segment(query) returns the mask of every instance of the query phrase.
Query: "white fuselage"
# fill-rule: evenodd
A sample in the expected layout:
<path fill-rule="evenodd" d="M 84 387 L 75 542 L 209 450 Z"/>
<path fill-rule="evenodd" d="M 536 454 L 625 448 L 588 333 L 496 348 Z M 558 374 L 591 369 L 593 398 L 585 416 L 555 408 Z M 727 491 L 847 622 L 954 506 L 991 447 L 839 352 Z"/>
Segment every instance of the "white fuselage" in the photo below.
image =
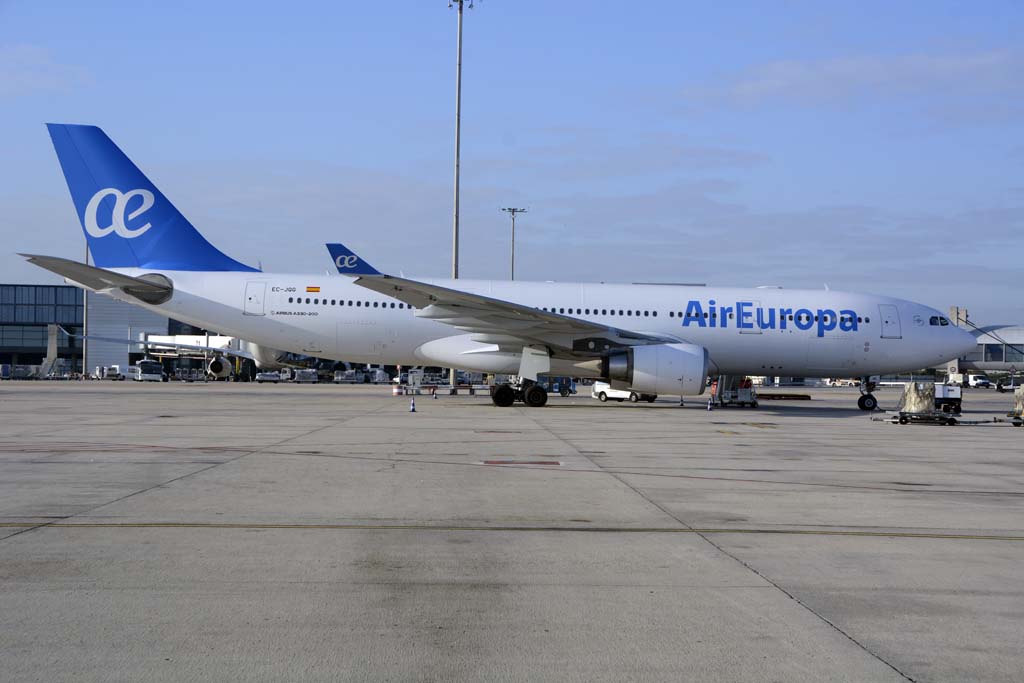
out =
<path fill-rule="evenodd" d="M 623 329 L 665 336 L 707 348 L 712 374 L 811 376 L 864 376 L 936 366 L 974 347 L 974 338 L 959 328 L 928 325 L 936 310 L 895 298 L 825 290 L 747 289 L 692 286 L 481 281 L 460 279 L 429 282 Z M 478 371 L 516 374 L 519 366 L 519 355 L 477 341 L 449 325 L 420 317 L 409 306 L 358 285 L 346 276 L 228 272 L 164 271 L 174 284 L 174 295 L 166 304 L 148 305 L 121 294 L 117 297 L 179 320 L 268 347 L 330 359 L 371 363 L 451 366 Z M 554 360 L 550 373 L 597 376 L 594 366 Z M 134 269 L 114 269 L 135 276 L 154 271 Z"/>

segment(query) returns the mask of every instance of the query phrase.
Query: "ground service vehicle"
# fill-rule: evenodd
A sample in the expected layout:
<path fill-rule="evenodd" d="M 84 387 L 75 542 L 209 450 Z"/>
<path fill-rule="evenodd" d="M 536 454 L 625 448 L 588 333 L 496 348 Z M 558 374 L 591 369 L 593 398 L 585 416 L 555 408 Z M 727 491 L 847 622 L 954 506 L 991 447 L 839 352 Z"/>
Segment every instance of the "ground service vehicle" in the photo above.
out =
<path fill-rule="evenodd" d="M 126 376 L 136 382 L 150 381 L 159 382 L 164 381 L 165 377 L 162 365 L 159 361 L 151 360 L 140 360 L 136 365 L 128 366 Z"/>
<path fill-rule="evenodd" d="M 592 387 L 591 396 L 603 402 L 610 400 L 621 402 L 628 400 L 634 403 L 641 401 L 652 403 L 656 400 L 657 394 L 640 393 L 630 390 L 613 389 L 608 383 L 602 382 L 595 382 Z"/>
<path fill-rule="evenodd" d="M 987 375 L 981 374 L 969 374 L 967 377 L 967 385 L 971 387 L 982 388 L 991 388 L 991 382 Z"/>

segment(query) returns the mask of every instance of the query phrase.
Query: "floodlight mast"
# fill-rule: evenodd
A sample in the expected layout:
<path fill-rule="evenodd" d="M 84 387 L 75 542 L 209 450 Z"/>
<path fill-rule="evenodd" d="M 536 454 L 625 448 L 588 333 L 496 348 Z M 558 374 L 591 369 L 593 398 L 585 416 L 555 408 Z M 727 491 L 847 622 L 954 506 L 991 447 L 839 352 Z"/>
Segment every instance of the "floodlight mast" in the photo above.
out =
<path fill-rule="evenodd" d="M 505 207 L 501 209 L 502 211 L 510 214 L 511 218 L 511 257 L 510 280 L 514 281 L 515 271 L 515 222 L 517 213 L 526 213 L 528 209 L 522 208 Z"/>
<path fill-rule="evenodd" d="M 457 49 L 456 84 L 455 139 L 454 186 L 453 228 L 452 259 L 452 279 L 458 279 L 459 273 L 459 240 L 460 164 L 461 85 L 462 75 L 462 36 L 464 0 L 449 0 L 448 7 L 457 6 Z M 450 383 L 454 393 L 457 379 L 455 368 L 450 368 Z M 474 8 L 473 0 L 469 1 L 469 9 Z"/>
<path fill-rule="evenodd" d="M 461 141 L 461 91 L 462 69 L 462 45 L 464 0 L 449 0 L 449 8 L 457 6 L 457 43 L 456 78 L 455 131 L 454 182 L 453 231 L 452 256 L 452 279 L 458 279 L 459 273 L 459 220 L 460 198 L 460 163 Z"/>

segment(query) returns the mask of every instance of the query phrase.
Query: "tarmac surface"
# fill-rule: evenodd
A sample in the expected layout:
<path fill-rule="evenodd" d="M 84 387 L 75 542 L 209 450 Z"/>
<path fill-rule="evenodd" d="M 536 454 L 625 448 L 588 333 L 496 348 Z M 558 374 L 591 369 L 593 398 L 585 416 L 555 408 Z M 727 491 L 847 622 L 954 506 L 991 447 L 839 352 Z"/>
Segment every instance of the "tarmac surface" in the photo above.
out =
<path fill-rule="evenodd" d="M 760 409 L 705 409 L 703 403 L 601 404 L 587 396 L 553 397 L 545 409 L 494 408 L 487 397 L 418 397 L 416 414 L 387 387 L 0 382 L 0 678 L 6 681 L 125 680 L 783 680 L 788 681 L 1021 680 L 1024 659 L 1024 430 L 1007 425 L 901 426 L 875 420 L 855 408 L 856 390 L 812 390 L 813 401 L 762 402 Z M 1012 405 L 1012 395 L 965 389 L 965 421 L 1003 416 Z M 883 409 L 895 406 L 898 390 L 878 392 Z"/>

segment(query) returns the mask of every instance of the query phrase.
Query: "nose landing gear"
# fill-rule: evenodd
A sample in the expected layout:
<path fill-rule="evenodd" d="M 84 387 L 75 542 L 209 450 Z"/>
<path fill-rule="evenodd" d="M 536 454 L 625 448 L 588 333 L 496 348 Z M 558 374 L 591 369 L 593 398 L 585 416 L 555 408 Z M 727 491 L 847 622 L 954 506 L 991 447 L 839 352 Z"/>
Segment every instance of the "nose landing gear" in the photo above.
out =
<path fill-rule="evenodd" d="M 877 399 L 871 394 L 864 394 L 858 398 L 858 406 L 861 410 L 868 411 L 873 411 L 877 409 L 878 405 Z"/>
<path fill-rule="evenodd" d="M 870 378 L 863 378 L 860 384 L 859 388 L 862 395 L 858 398 L 858 406 L 861 410 L 871 412 L 878 409 L 878 402 L 872 393 L 876 386 L 875 382 L 870 381 Z"/>

